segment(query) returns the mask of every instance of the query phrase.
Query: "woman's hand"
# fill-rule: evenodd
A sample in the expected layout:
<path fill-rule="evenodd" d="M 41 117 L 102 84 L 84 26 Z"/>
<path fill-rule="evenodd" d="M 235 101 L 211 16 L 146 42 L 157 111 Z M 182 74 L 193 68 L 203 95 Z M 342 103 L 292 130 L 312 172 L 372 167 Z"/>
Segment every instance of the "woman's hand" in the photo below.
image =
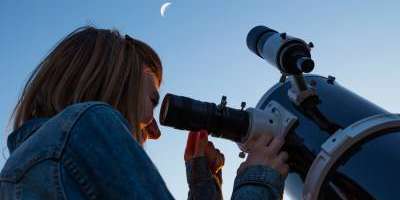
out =
<path fill-rule="evenodd" d="M 191 131 L 189 134 L 185 151 L 184 156 L 185 161 L 188 161 L 194 158 L 199 157 L 205 156 L 207 160 L 209 169 L 210 169 L 213 175 L 217 175 L 221 173 L 220 172 L 223 166 L 225 161 L 224 156 L 219 150 L 214 147 L 213 143 L 208 141 L 208 135 L 207 131 L 202 130 L 204 131 L 199 131 L 195 132 Z"/>
<path fill-rule="evenodd" d="M 262 165 L 277 170 L 284 178 L 288 175 L 289 167 L 286 163 L 288 159 L 288 153 L 280 150 L 284 143 L 284 138 L 280 137 L 274 137 L 270 134 L 261 134 L 263 135 L 258 135 L 251 137 L 245 145 L 250 148 L 248 150 L 248 155 L 246 161 L 241 164 L 238 170 L 238 175 L 246 168 L 250 166 L 257 165 Z"/>
<path fill-rule="evenodd" d="M 222 168 L 224 164 L 224 155 L 217 149 L 216 149 L 212 143 L 208 141 L 208 135 L 207 131 L 200 131 L 194 132 L 190 132 L 187 140 L 187 144 L 185 149 L 184 158 L 186 162 L 186 166 L 189 189 L 189 193 L 188 200 L 201 199 L 222 199 L 222 192 L 221 188 L 222 180 Z"/>

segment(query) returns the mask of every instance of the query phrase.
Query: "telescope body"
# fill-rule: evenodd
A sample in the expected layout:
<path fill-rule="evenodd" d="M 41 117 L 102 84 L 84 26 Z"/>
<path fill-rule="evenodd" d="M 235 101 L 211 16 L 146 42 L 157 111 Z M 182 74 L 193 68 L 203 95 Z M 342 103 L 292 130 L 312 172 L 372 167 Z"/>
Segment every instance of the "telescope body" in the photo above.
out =
<path fill-rule="evenodd" d="M 287 134 L 284 149 L 290 154 L 289 163 L 291 171 L 286 181 L 285 192 L 294 199 L 397 199 L 400 177 L 400 118 L 339 85 L 335 80 L 315 75 L 307 75 L 304 79 L 308 85 L 313 86 L 320 100 L 316 103 L 317 116 L 312 116 L 300 106 L 293 103 L 288 96 L 288 92 L 291 86 L 291 82 L 279 83 L 266 92 L 255 108 L 263 110 L 271 101 L 275 101 L 298 118 L 298 124 Z M 326 123 L 331 124 L 333 128 L 327 128 Z M 323 118 L 321 121 L 315 118 Z"/>

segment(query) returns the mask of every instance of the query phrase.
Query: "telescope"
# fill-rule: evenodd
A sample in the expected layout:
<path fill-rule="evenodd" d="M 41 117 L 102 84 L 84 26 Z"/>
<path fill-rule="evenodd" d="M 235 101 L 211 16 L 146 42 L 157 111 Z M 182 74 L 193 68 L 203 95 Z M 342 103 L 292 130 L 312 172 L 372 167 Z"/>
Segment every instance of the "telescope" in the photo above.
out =
<path fill-rule="evenodd" d="M 278 83 L 266 91 L 255 107 L 245 108 L 245 102 L 240 109 L 228 107 L 224 96 L 219 104 L 204 102 L 181 96 L 167 94 L 163 101 L 160 116 L 160 124 L 184 130 L 208 130 L 212 136 L 227 139 L 237 143 L 243 152 L 247 152 L 246 140 L 250 137 L 257 134 L 272 134 L 276 137 L 285 137 L 286 142 L 283 149 L 289 153 L 289 160 L 290 172 L 285 183 L 285 193 L 294 199 L 317 200 L 317 199 L 328 200 L 333 199 L 356 200 L 380 199 L 384 200 L 397 199 L 400 176 L 400 116 L 389 112 L 340 85 L 335 77 L 308 74 L 314 69 L 315 63 L 311 55 L 312 43 L 307 43 L 303 40 L 274 30 L 263 26 L 256 26 L 247 34 L 247 45 L 250 50 L 276 68 L 281 72 L 282 76 Z"/>

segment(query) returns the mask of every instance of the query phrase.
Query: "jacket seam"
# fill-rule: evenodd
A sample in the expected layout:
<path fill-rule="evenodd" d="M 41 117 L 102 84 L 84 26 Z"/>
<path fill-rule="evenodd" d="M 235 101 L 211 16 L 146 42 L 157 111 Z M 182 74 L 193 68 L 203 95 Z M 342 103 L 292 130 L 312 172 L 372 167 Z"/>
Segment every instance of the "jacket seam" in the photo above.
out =
<path fill-rule="evenodd" d="M 58 180 L 60 187 L 60 193 L 62 193 L 64 199 L 67 200 L 68 200 L 68 198 L 66 194 L 65 189 L 62 178 L 62 165 L 60 160 L 57 165 L 59 176 L 58 175 Z"/>
<path fill-rule="evenodd" d="M 95 189 L 94 191 L 93 185 L 90 184 L 87 177 L 84 173 L 81 172 L 78 166 L 75 161 L 71 158 L 67 158 L 65 155 L 64 160 L 63 158 L 65 168 L 68 172 L 75 180 L 80 187 L 82 192 L 91 200 L 95 200 L 96 198 Z"/>
<path fill-rule="evenodd" d="M 56 194 L 56 199 L 65 200 L 63 191 L 61 187 L 60 176 L 60 172 L 58 166 L 59 166 L 59 162 L 52 164 L 52 176 L 54 183 Z"/>
<path fill-rule="evenodd" d="M 22 188 L 21 183 L 16 183 L 15 188 L 15 196 L 16 200 L 21 200 L 22 192 Z"/>

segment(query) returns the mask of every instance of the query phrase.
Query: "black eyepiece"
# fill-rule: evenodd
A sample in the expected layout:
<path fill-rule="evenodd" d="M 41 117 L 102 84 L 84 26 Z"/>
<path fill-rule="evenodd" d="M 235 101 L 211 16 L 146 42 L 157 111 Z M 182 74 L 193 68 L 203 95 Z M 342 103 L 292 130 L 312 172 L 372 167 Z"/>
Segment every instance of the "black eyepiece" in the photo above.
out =
<path fill-rule="evenodd" d="M 298 69 L 302 72 L 307 73 L 311 72 L 314 68 L 314 62 L 311 58 L 307 57 L 303 57 L 298 59 L 296 64 L 297 64 Z"/>
<path fill-rule="evenodd" d="M 160 123 L 163 125 L 172 127 L 183 130 L 190 130 L 195 131 L 202 130 L 206 130 L 213 135 L 212 136 L 225 138 L 237 142 L 241 142 L 244 137 L 246 136 L 249 124 L 249 116 L 247 112 L 237 109 L 221 106 L 217 106 L 216 104 L 212 103 L 198 101 L 190 98 L 171 94 L 167 94 L 163 100 L 160 115 Z"/>

